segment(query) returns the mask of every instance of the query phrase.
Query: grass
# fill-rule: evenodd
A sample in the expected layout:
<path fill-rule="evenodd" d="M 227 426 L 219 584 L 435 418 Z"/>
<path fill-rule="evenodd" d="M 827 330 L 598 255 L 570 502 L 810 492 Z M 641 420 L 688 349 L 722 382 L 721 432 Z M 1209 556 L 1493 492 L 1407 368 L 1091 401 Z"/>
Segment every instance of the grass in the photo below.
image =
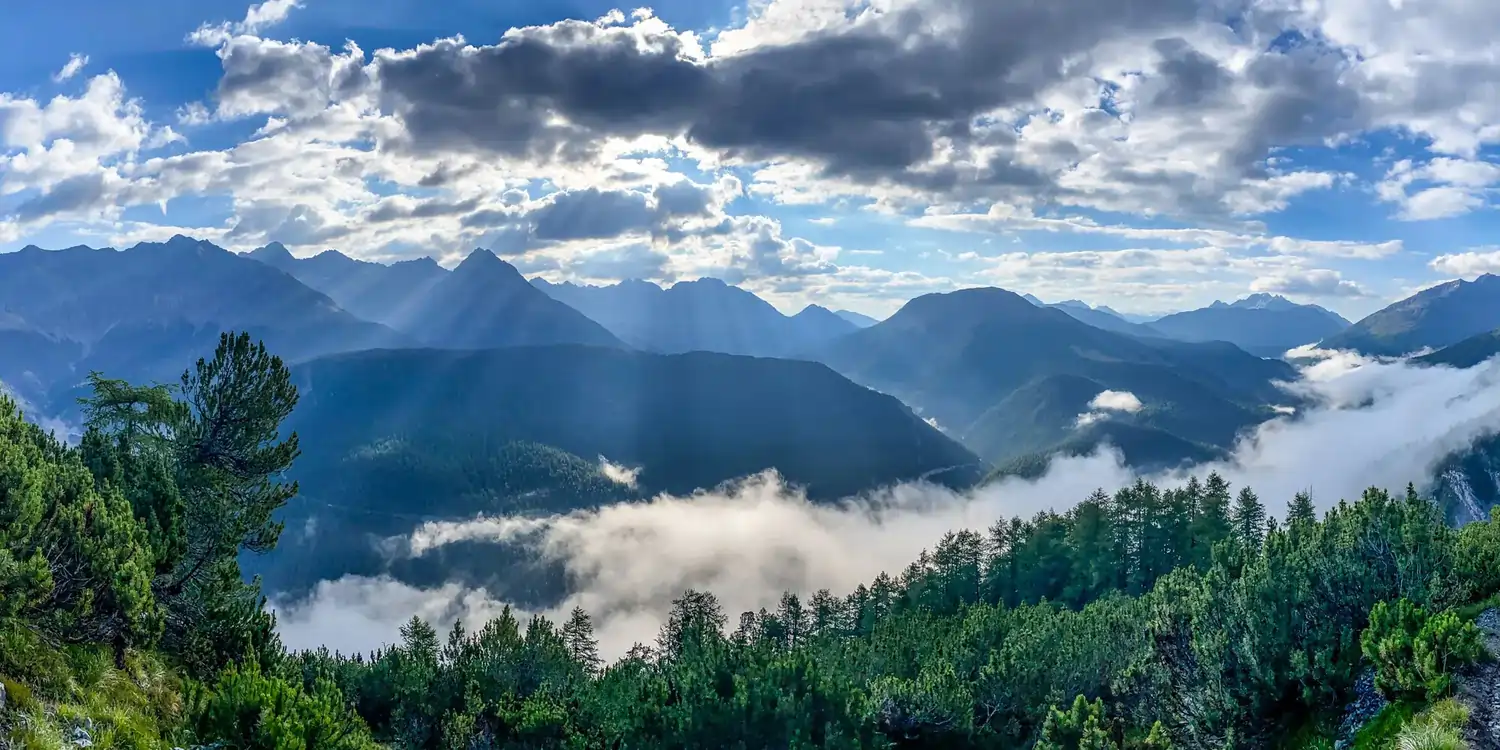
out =
<path fill-rule="evenodd" d="M 127 655 L 125 670 L 117 669 L 109 649 L 94 647 L 54 647 L 12 622 L 0 621 L 0 683 L 5 689 L 7 706 L 0 713 L 0 746 L 24 750 L 65 750 L 72 747 L 71 736 L 81 726 L 88 734 L 94 750 L 169 750 L 183 709 L 179 681 L 156 655 L 134 652 Z"/>
<path fill-rule="evenodd" d="M 1355 734 L 1353 746 L 1354 750 L 1388 750 L 1397 747 L 1397 740 L 1401 731 L 1417 714 L 1421 706 L 1408 702 L 1396 702 L 1388 705 Z"/>

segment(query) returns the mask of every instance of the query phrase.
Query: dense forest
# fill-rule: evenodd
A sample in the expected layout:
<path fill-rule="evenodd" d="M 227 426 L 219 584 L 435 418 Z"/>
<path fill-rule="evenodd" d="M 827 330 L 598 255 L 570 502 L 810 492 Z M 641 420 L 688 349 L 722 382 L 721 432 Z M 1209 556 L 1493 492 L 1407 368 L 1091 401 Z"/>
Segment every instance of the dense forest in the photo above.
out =
<path fill-rule="evenodd" d="M 577 609 L 564 623 L 502 615 L 473 633 L 412 619 L 393 646 L 372 654 L 289 653 L 280 645 L 256 581 L 244 582 L 238 561 L 243 554 L 276 554 L 280 512 L 299 490 L 281 479 L 299 455 L 298 435 L 281 433 L 299 398 L 285 365 L 246 335 L 224 335 L 214 356 L 198 361 L 175 386 L 137 386 L 95 375 L 84 409 L 89 427 L 77 446 L 64 445 L 0 401 L 0 745 L 30 749 L 218 747 L 245 750 L 348 748 L 775 748 L 940 747 L 1109 749 L 1262 747 L 1331 748 L 1340 739 L 1368 747 L 1460 747 L 1482 719 L 1466 700 L 1477 680 L 1494 680 L 1480 617 L 1500 588 L 1500 517 L 1452 529 L 1435 506 L 1410 487 L 1395 495 L 1376 487 L 1319 515 L 1310 496 L 1266 500 L 1215 475 L 1167 489 L 1143 482 L 1083 499 L 1070 510 L 949 533 L 912 564 L 849 592 L 786 595 L 777 610 L 728 614 L 709 592 L 683 591 L 657 638 L 610 664 L 600 658 L 589 613 Z M 1367 697 L 1384 706 L 1351 726 L 1345 706 Z"/>

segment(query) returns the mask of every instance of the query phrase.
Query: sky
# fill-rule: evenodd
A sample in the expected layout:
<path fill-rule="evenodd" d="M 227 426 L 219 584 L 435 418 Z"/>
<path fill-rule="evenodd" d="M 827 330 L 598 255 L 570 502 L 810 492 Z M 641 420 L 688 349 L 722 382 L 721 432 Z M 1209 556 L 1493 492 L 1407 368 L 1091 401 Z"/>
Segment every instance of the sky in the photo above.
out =
<path fill-rule="evenodd" d="M 986 285 L 1149 315 L 1267 292 L 1332 308 L 1353 320 L 1434 283 L 1500 270 L 1493 201 L 1500 183 L 1500 4 L 1484 0 L 724 0 L 668 0 L 645 9 L 592 0 L 269 0 L 257 6 L 226 0 L 75 0 L 14 6 L 0 29 L 0 249 L 123 246 L 184 233 L 244 252 L 277 240 L 302 257 L 334 248 L 354 257 L 385 262 L 430 255 L 450 267 L 477 246 L 490 249 L 529 275 L 594 284 L 640 277 L 666 283 L 712 275 L 751 289 L 788 311 L 810 302 L 885 316 L 916 295 Z"/>

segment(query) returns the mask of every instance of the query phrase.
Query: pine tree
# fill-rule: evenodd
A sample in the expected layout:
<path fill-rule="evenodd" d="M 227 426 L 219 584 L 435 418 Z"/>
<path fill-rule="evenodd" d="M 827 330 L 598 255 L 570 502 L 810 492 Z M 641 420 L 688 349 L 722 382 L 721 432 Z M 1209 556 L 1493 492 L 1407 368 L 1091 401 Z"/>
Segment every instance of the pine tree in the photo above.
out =
<path fill-rule="evenodd" d="M 1316 522 L 1316 511 L 1309 493 L 1305 491 L 1297 493 L 1289 504 L 1286 519 L 1287 528 Z"/>
<path fill-rule="evenodd" d="M 1231 517 L 1231 522 L 1236 536 L 1247 549 L 1256 549 L 1262 544 L 1266 530 L 1266 514 L 1264 506 L 1250 487 L 1243 487 L 1239 493 Z"/>
<path fill-rule="evenodd" d="M 1192 561 L 1201 569 L 1206 569 L 1212 561 L 1212 546 L 1231 536 L 1230 511 L 1230 485 L 1216 472 L 1210 474 L 1202 488 L 1191 530 L 1192 546 Z"/>
<path fill-rule="evenodd" d="M 571 657 L 591 676 L 598 674 L 603 661 L 598 654 L 598 649 L 590 616 L 582 607 L 575 607 L 562 630 L 562 636 Z"/>

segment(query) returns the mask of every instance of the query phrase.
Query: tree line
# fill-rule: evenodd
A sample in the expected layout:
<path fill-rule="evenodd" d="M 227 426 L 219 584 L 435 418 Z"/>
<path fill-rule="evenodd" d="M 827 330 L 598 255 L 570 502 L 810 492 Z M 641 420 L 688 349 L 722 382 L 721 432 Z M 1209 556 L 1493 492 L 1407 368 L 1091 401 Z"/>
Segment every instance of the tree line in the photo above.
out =
<path fill-rule="evenodd" d="M 1327 737 L 1361 673 L 1372 672 L 1379 691 L 1408 705 L 1434 704 L 1453 692 L 1455 675 L 1484 654 L 1471 606 L 1500 592 L 1500 521 L 1453 529 L 1411 485 L 1399 496 L 1375 487 L 1320 514 L 1306 492 L 1290 498 L 1278 524 L 1251 487 L 1233 488 L 1218 474 L 1166 489 L 1141 480 L 1112 494 L 1099 490 L 1072 508 L 949 533 L 905 568 L 843 593 L 785 594 L 776 608 L 731 616 L 709 591 L 683 591 L 657 637 L 610 664 L 601 658 L 590 613 L 577 609 L 562 623 L 505 613 L 472 632 L 411 619 L 396 644 L 369 654 L 285 651 L 255 581 L 244 582 L 236 558 L 274 550 L 281 530 L 275 515 L 298 491 L 282 478 L 298 456 L 298 436 L 279 434 L 298 397 L 283 363 L 246 335 L 225 335 L 214 357 L 198 361 L 175 386 L 140 386 L 93 376 L 86 431 L 77 447 L 66 446 L 0 403 L 0 689 L 0 738 L 20 747 L 49 747 L 46 733 L 82 721 L 120 747 L 351 748 L 795 748 L 942 747 L 1072 749 L 1273 747 L 1295 734 Z"/>

